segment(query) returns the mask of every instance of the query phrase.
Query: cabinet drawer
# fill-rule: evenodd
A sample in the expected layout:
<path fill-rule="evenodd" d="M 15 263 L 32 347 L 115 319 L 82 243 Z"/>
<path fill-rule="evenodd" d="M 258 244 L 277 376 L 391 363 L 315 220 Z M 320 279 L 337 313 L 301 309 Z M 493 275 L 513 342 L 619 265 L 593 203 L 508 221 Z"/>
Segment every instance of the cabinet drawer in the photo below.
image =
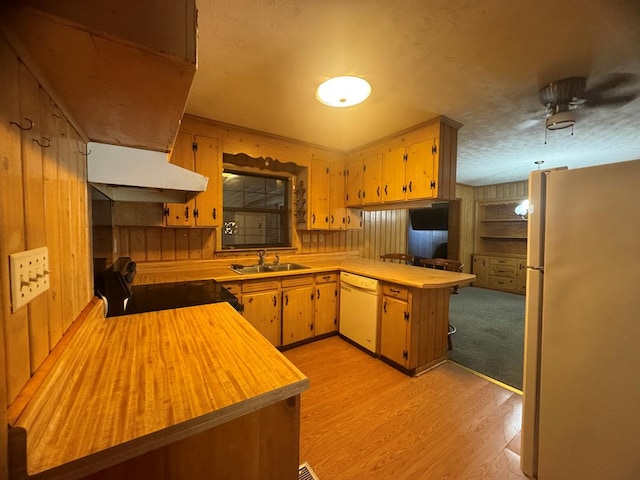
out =
<path fill-rule="evenodd" d="M 511 266 L 515 269 L 518 259 L 514 258 L 492 257 L 490 257 L 490 265 L 496 265 Z"/>
<path fill-rule="evenodd" d="M 408 300 L 408 288 L 397 285 L 391 284 L 383 284 L 382 291 L 383 289 L 383 295 L 385 295 L 404 300 Z"/>
<path fill-rule="evenodd" d="M 247 280 L 242 283 L 242 292 L 246 293 L 278 289 L 280 286 L 280 281 L 277 279 L 257 279 L 255 280 Z"/>
<path fill-rule="evenodd" d="M 326 283 L 335 282 L 338 280 L 338 273 L 336 272 L 328 272 L 324 273 L 320 273 L 315 275 L 315 283 L 318 284 Z"/>
<path fill-rule="evenodd" d="M 515 279 L 511 278 L 489 276 L 489 287 L 502 290 L 515 290 Z"/>
<path fill-rule="evenodd" d="M 489 274 L 493 276 L 500 276 L 513 278 L 515 277 L 516 267 L 509 265 L 499 265 L 491 264 Z"/>
<path fill-rule="evenodd" d="M 294 276 L 283 278 L 281 279 L 282 284 L 282 288 L 296 287 L 301 286 L 312 285 L 313 281 L 313 276 L 309 275 L 303 276 Z"/>
<path fill-rule="evenodd" d="M 240 294 L 242 290 L 241 283 L 239 282 L 230 282 L 226 283 L 222 283 L 222 286 L 235 296 L 241 295 Z"/>

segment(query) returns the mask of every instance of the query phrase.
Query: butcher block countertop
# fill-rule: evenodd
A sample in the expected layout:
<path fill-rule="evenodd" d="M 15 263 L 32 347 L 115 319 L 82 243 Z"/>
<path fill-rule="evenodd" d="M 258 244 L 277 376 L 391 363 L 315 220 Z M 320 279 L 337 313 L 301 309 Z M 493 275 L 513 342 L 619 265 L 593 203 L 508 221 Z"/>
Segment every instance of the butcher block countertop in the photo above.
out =
<path fill-rule="evenodd" d="M 310 268 L 284 272 L 273 272 L 254 274 L 239 274 L 228 268 L 233 262 L 250 266 L 252 261 L 237 261 L 227 260 L 180 262 L 151 262 L 138 265 L 137 284 L 144 284 L 209 279 L 221 282 L 239 281 L 262 278 L 320 273 L 328 271 L 343 271 L 420 289 L 436 289 L 468 284 L 476 279 L 474 274 L 451 272 L 415 266 L 351 257 L 328 256 L 324 258 L 318 255 L 307 258 L 303 255 L 289 257 L 286 261 L 295 262 Z"/>
<path fill-rule="evenodd" d="M 34 393 L 15 419 L 11 419 L 10 453 L 12 474 L 21 479 L 24 474 L 24 434 L 26 430 L 26 473 L 33 475 L 44 473 L 43 478 L 75 477 L 93 472 L 198 433 L 301 393 L 309 387 L 309 380 L 227 303 L 222 303 L 103 319 L 101 303 L 95 298 L 88 308 L 88 313 Z"/>

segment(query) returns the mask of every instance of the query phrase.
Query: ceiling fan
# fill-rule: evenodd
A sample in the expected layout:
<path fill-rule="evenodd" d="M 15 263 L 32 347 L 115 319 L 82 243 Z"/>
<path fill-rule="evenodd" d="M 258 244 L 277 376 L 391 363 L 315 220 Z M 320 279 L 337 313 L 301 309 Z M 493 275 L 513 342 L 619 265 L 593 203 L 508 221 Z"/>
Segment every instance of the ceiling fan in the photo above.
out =
<path fill-rule="evenodd" d="M 596 85 L 586 88 L 587 82 L 587 77 L 571 77 L 551 82 L 539 90 L 539 99 L 546 109 L 545 114 L 546 118 L 545 125 L 547 130 L 556 130 L 571 127 L 576 123 L 576 110 L 580 108 L 609 107 L 622 106 L 636 99 L 640 94 L 640 88 L 634 88 L 640 77 L 635 74 L 623 73 L 609 74 Z"/>

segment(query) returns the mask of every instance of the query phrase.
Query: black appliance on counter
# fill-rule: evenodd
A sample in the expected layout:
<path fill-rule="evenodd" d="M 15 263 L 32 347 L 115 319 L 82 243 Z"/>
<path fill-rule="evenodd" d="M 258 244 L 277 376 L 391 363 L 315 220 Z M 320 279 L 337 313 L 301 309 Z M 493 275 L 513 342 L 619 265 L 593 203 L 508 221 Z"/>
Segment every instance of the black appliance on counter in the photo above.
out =
<path fill-rule="evenodd" d="M 242 307 L 235 296 L 214 280 L 203 280 L 140 285 L 133 285 L 136 273 L 136 264 L 128 257 L 120 257 L 112 265 L 105 269 L 96 264 L 95 281 L 96 294 L 105 301 L 105 317 L 111 317 L 185 307 L 222 302 L 230 303 L 236 310 L 242 311 Z"/>

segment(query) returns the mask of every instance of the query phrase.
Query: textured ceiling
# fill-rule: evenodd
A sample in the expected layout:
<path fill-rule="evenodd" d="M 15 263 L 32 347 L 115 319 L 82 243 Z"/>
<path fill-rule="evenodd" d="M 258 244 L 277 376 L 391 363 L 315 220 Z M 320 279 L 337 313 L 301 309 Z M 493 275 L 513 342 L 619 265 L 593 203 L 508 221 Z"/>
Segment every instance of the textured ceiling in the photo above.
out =
<path fill-rule="evenodd" d="M 571 168 L 640 158 L 640 98 L 619 107 L 580 108 L 572 136 L 571 129 L 548 132 L 545 145 L 544 109 L 538 98 L 538 89 L 549 82 L 571 76 L 588 76 L 587 89 L 614 73 L 640 74 L 640 0 L 561 0 L 514 1 L 496 0 L 363 0 L 359 1 L 271 0 L 199 0 L 199 64 L 187 108 L 187 113 L 345 151 L 411 127 L 442 114 L 464 125 L 459 133 L 458 182 L 476 186 L 526 179 L 535 162 L 543 159 L 545 168 L 567 165 Z M 346 74 L 362 76 L 372 84 L 372 94 L 364 104 L 346 109 L 332 109 L 315 100 L 315 87 L 328 77 Z M 640 89 L 640 82 L 611 91 L 614 95 Z"/>

